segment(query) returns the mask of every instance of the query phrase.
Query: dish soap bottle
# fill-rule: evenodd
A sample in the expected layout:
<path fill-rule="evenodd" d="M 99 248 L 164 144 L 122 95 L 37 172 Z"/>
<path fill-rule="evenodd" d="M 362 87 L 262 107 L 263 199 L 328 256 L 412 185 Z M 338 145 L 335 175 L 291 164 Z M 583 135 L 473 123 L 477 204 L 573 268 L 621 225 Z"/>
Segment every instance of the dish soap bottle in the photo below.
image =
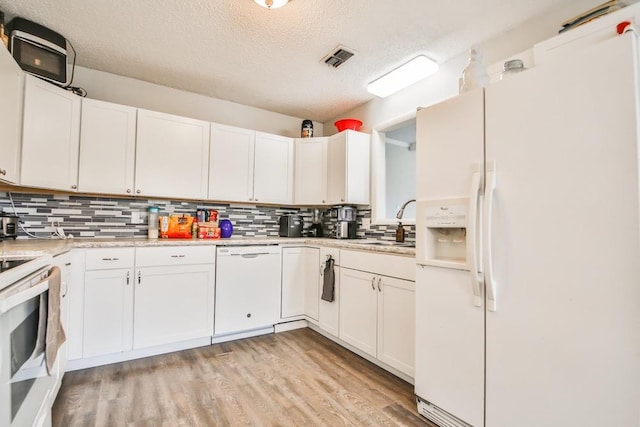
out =
<path fill-rule="evenodd" d="M 398 224 L 398 226 L 395 232 L 395 238 L 396 242 L 403 243 L 405 240 L 405 230 L 400 221 Z"/>
<path fill-rule="evenodd" d="M 485 68 L 482 62 L 482 54 L 478 46 L 473 46 L 469 52 L 469 59 L 468 64 L 463 71 L 461 81 L 460 92 L 466 92 L 478 88 L 486 87 L 489 82 L 489 77 Z"/>

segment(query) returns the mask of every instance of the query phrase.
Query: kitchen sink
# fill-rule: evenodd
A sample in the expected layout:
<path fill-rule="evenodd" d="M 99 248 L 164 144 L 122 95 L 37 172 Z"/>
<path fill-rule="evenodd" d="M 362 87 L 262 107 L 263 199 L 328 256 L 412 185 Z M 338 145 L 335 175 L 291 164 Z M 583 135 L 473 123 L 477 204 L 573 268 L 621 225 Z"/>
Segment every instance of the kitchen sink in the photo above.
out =
<path fill-rule="evenodd" d="M 397 242 L 393 241 L 375 240 L 365 240 L 357 242 L 360 244 L 379 246 L 400 247 L 415 248 L 415 242 Z"/>

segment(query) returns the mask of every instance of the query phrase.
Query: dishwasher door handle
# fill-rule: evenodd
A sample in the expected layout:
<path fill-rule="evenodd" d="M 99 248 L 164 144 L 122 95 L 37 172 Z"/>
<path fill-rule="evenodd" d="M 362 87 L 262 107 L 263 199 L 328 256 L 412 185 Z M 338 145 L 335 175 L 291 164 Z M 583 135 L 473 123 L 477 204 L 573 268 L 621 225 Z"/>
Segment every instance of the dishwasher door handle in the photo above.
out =
<path fill-rule="evenodd" d="M 261 255 L 269 255 L 269 253 L 252 253 L 248 254 L 230 254 L 233 256 L 240 256 L 243 258 L 247 258 L 251 259 L 252 258 L 256 258 Z"/>

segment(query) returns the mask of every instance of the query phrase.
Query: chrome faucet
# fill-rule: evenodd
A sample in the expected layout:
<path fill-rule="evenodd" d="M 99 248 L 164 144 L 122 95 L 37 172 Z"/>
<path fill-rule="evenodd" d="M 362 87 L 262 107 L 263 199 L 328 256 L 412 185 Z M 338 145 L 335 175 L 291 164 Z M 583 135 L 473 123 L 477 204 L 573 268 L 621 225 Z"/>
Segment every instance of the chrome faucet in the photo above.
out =
<path fill-rule="evenodd" d="M 410 199 L 404 203 L 398 211 L 396 215 L 397 220 L 401 220 L 403 216 L 404 212 L 405 209 L 408 204 L 412 202 L 416 202 L 416 199 Z"/>

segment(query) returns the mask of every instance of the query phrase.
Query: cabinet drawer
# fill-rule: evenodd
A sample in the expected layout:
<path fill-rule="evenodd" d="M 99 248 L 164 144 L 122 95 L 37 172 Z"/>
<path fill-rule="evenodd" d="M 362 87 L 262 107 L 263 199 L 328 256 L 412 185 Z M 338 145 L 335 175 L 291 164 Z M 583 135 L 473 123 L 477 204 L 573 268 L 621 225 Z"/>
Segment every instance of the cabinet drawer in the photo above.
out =
<path fill-rule="evenodd" d="M 415 258 L 406 256 L 382 254 L 360 251 L 342 250 L 340 254 L 341 258 L 341 267 L 351 268 L 356 270 L 372 272 L 376 274 L 399 278 L 412 281 L 415 281 L 415 270 L 416 272 Z"/>
<path fill-rule="evenodd" d="M 129 268 L 134 266 L 134 248 L 99 248 L 97 249 L 87 249 L 86 254 L 86 261 L 85 270 L 95 270 L 114 269 Z"/>
<path fill-rule="evenodd" d="M 215 264 L 215 246 L 198 247 L 178 246 L 169 246 L 167 247 L 154 247 L 136 248 L 136 267 L 159 266 L 185 265 L 194 264 Z"/>

